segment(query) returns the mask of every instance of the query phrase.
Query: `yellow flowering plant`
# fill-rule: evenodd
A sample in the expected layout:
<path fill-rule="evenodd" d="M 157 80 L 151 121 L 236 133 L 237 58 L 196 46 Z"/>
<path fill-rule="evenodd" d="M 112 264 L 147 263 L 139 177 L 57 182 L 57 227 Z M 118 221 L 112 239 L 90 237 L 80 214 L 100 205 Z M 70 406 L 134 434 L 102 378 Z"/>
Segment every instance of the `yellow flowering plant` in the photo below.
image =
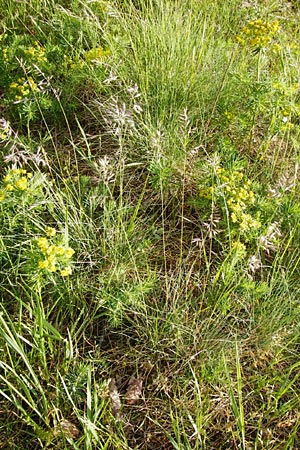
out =
<path fill-rule="evenodd" d="M 34 172 L 27 168 L 21 167 L 12 167 L 5 170 L 0 181 L 0 211 L 1 223 L 9 234 L 14 235 L 18 233 L 24 234 L 24 230 L 32 232 L 36 229 L 36 216 L 44 213 L 47 203 L 44 190 L 46 179 L 45 175 L 38 172 Z"/>
<path fill-rule="evenodd" d="M 226 171 L 224 168 L 220 167 L 216 169 L 217 176 L 224 187 L 224 196 L 232 223 L 238 225 L 238 228 L 241 234 L 246 234 L 252 231 L 258 230 L 261 226 L 259 219 L 259 214 L 256 214 L 254 218 L 249 212 L 252 206 L 255 202 L 255 195 L 251 187 L 251 180 L 244 180 L 244 173 L 238 170 Z"/>
<path fill-rule="evenodd" d="M 34 245 L 37 251 L 36 258 L 37 256 L 37 266 L 44 274 L 57 273 L 63 277 L 67 277 L 72 274 L 72 256 L 74 255 L 75 251 L 64 242 L 62 242 L 57 235 L 56 229 L 48 226 L 45 230 L 45 235 L 34 238 Z"/>
<path fill-rule="evenodd" d="M 93 72 L 97 80 L 105 79 L 106 75 L 107 65 L 102 63 L 109 61 L 110 50 L 102 47 L 100 45 L 90 48 L 90 42 L 78 52 L 69 41 L 69 47 L 64 40 L 62 45 L 61 39 L 49 39 L 46 35 L 38 37 L 34 35 L 30 36 L 6 33 L 2 33 L 0 41 L 0 64 L 3 70 L 0 71 L 0 88 L 3 93 L 3 102 L 7 110 L 7 117 L 17 125 L 16 120 L 19 120 L 21 127 L 30 123 L 46 122 L 50 129 L 53 124 L 61 124 L 69 114 L 73 115 L 75 108 L 81 104 L 80 98 L 85 89 L 87 77 Z M 78 32 L 74 29 L 75 34 Z M 4 139 L 0 137 L 0 141 Z"/>
<path fill-rule="evenodd" d="M 263 20 L 260 18 L 255 20 L 249 21 L 247 25 L 242 28 L 240 34 L 237 35 L 236 39 L 239 44 L 243 46 L 249 46 L 254 52 L 258 52 L 265 48 L 269 47 L 276 52 L 281 51 L 281 46 L 275 39 L 280 30 L 280 26 L 278 20 L 270 21 Z"/>
<path fill-rule="evenodd" d="M 14 101 L 19 101 L 24 100 L 31 95 L 39 91 L 37 84 L 31 76 L 30 76 L 26 79 L 25 77 L 21 77 L 11 83 L 10 82 L 9 91 Z"/>
<path fill-rule="evenodd" d="M 205 199 L 220 207 L 223 211 L 223 220 L 227 221 L 227 225 L 224 223 L 223 229 L 230 227 L 231 238 L 239 236 L 245 241 L 251 240 L 252 236 L 256 236 L 261 227 L 260 212 L 255 206 L 256 202 L 256 196 L 253 184 L 246 176 L 243 170 L 239 168 L 226 169 L 219 164 L 214 170 L 213 176 L 210 180 L 210 185 L 200 189 L 199 194 L 200 198 Z"/>
<path fill-rule="evenodd" d="M 4 200 L 9 201 L 13 195 L 13 197 L 22 195 L 26 191 L 30 190 L 30 181 L 33 176 L 32 172 L 26 170 L 22 168 L 10 168 L 6 173 L 3 179 L 1 188 L 0 193 L 0 202 L 4 202 Z"/>
<path fill-rule="evenodd" d="M 111 53 L 109 49 L 106 49 L 106 51 L 103 47 L 99 46 L 100 47 L 95 47 L 85 52 L 84 57 L 85 61 L 90 62 L 104 62 L 107 57 L 110 56 Z"/>

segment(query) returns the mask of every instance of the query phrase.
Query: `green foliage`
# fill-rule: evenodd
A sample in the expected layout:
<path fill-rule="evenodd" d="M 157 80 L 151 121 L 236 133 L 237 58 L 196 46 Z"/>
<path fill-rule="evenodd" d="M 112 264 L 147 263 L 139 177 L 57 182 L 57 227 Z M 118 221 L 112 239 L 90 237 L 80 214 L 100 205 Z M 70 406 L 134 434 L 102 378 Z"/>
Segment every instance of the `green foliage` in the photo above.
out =
<path fill-rule="evenodd" d="M 42 448 L 124 450 L 143 448 L 197 449 L 214 448 L 292 449 L 300 447 L 298 433 L 300 415 L 298 346 L 299 338 L 299 145 L 299 15 L 293 2 L 264 2 L 176 0 L 28 0 L 24 1 L 0 0 L 0 94 L 2 99 L 0 121 L 0 344 L 1 390 L 0 447 L 27 450 Z"/>

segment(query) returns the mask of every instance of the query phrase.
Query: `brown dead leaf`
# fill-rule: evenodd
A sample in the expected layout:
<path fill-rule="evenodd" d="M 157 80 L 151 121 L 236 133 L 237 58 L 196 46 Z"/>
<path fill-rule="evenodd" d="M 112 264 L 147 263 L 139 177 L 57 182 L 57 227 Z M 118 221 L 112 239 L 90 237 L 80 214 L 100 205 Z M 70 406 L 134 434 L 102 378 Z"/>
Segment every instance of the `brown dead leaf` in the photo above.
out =
<path fill-rule="evenodd" d="M 64 433 L 64 434 L 66 437 L 75 439 L 78 438 L 80 432 L 79 431 L 77 427 L 73 423 L 66 419 L 61 419 L 59 423 L 60 432 Z"/>
<path fill-rule="evenodd" d="M 118 413 L 121 408 L 121 403 L 120 396 L 117 389 L 116 382 L 114 378 L 112 378 L 109 383 L 109 395 L 111 400 L 112 408 L 112 413 L 114 417 L 118 417 Z"/>
<path fill-rule="evenodd" d="M 136 403 L 140 398 L 142 394 L 142 386 L 143 382 L 141 378 L 131 378 L 128 384 L 128 387 L 125 398 L 128 405 L 132 405 Z"/>

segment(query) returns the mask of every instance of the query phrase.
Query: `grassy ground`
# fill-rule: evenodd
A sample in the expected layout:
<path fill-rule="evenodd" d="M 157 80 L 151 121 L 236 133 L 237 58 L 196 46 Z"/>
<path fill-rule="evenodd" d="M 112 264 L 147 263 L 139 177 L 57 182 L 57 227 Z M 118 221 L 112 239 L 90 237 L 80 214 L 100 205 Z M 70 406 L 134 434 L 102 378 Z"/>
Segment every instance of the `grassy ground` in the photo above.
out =
<path fill-rule="evenodd" d="M 284 1 L 110 0 L 0 0 L 0 146 L 1 150 L 0 215 L 1 298 L 0 327 L 0 448 L 17 450 L 52 449 L 150 450 L 233 449 L 300 449 L 299 346 L 300 341 L 299 264 L 299 146 L 300 100 L 299 1 Z"/>

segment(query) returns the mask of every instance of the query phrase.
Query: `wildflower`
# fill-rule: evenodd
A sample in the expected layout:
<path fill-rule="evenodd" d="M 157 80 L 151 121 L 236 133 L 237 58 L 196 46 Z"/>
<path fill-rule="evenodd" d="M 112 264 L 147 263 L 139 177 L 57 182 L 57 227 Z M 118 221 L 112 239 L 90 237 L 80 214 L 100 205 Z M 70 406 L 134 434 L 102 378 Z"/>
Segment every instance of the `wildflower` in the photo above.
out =
<path fill-rule="evenodd" d="M 16 188 L 23 191 L 27 189 L 27 178 L 23 176 L 24 177 L 22 177 L 17 180 L 16 180 L 15 184 Z"/>
<path fill-rule="evenodd" d="M 28 86 L 30 86 L 31 90 L 35 92 L 38 91 L 37 85 L 33 79 L 32 77 L 28 77 L 27 84 L 28 82 Z"/>
<path fill-rule="evenodd" d="M 68 260 L 72 257 L 75 252 L 72 248 L 62 245 L 57 245 L 47 238 L 51 238 L 55 236 L 56 232 L 55 228 L 47 227 L 46 229 L 47 237 L 39 237 L 36 239 L 37 245 L 40 250 L 45 257 L 38 262 L 38 267 L 47 271 L 51 273 L 60 272 L 61 276 L 65 277 L 71 274 L 72 270 L 70 266 L 64 267 Z"/>
<path fill-rule="evenodd" d="M 57 268 L 55 264 L 56 263 L 52 263 L 49 267 L 48 269 L 51 273 L 55 273 L 57 270 Z"/>
<path fill-rule="evenodd" d="M 230 113 L 232 112 L 226 111 L 224 112 L 224 116 L 225 118 L 227 123 L 229 124 L 233 122 L 234 120 L 234 114 Z"/>
<path fill-rule="evenodd" d="M 69 266 L 66 267 L 60 270 L 60 274 L 62 277 L 66 277 L 72 274 L 72 268 Z"/>
<path fill-rule="evenodd" d="M 66 258 L 70 258 L 74 255 L 75 251 L 71 248 L 67 248 L 67 250 L 66 248 L 64 254 Z"/>
<path fill-rule="evenodd" d="M 280 52 L 282 49 L 281 45 L 277 43 L 274 43 L 272 47 L 273 52 L 276 53 Z"/>
<path fill-rule="evenodd" d="M 103 62 L 106 58 L 108 56 L 111 54 L 110 50 L 104 50 L 100 45 L 99 47 L 93 48 L 85 52 L 84 57 L 84 59 L 88 62 L 97 61 L 99 62 Z"/>
<path fill-rule="evenodd" d="M 53 244 L 49 245 L 46 249 L 46 254 L 50 257 L 55 258 L 53 257 L 57 254 L 56 249 L 57 247 L 54 245 Z"/>
<path fill-rule="evenodd" d="M 3 48 L 2 50 L 3 54 L 3 58 L 5 62 L 6 60 L 6 63 L 9 59 L 8 54 L 7 56 L 8 50 L 7 48 Z"/>
<path fill-rule="evenodd" d="M 280 31 L 280 26 L 277 20 L 272 22 L 264 21 L 261 19 L 257 19 L 252 21 L 251 21 L 245 26 L 241 29 L 241 34 L 237 35 L 236 40 L 240 45 L 244 46 L 248 43 L 250 47 L 251 47 L 258 51 L 270 45 L 273 51 L 278 52 L 282 47 L 276 42 L 271 45 L 272 43 L 276 34 Z"/>
<path fill-rule="evenodd" d="M 40 248 L 43 253 L 46 253 L 49 246 L 49 243 L 47 238 L 45 237 L 39 237 L 37 240 L 37 244 L 39 248 Z"/>
<path fill-rule="evenodd" d="M 56 235 L 56 231 L 55 228 L 51 227 L 47 227 L 45 231 L 46 235 L 46 236 L 50 237 L 54 237 Z"/>
<path fill-rule="evenodd" d="M 238 217 L 236 213 L 234 211 L 231 215 L 231 219 L 233 223 L 237 223 L 238 221 Z"/>
<path fill-rule="evenodd" d="M 15 168 L 11 170 L 12 174 L 17 175 L 23 174 L 24 173 L 22 169 L 18 168 Z"/>
<path fill-rule="evenodd" d="M 1 191 L 0 192 L 0 202 L 2 202 L 5 198 L 5 192 Z"/>
<path fill-rule="evenodd" d="M 257 229 L 261 227 L 261 223 L 250 215 L 251 214 L 244 214 L 244 212 L 241 216 L 241 219 L 239 227 L 242 233 L 243 231 L 244 233 L 249 231 L 252 229 Z"/>
<path fill-rule="evenodd" d="M 23 99 L 29 96 L 30 92 L 36 92 L 40 91 L 36 83 L 30 75 L 27 79 L 27 80 L 23 77 L 19 78 L 18 80 L 11 83 L 10 86 L 10 91 L 16 101 L 22 100 Z"/>
<path fill-rule="evenodd" d="M 47 60 L 46 56 L 45 55 L 45 50 L 40 46 L 38 42 L 37 43 L 36 41 L 35 46 L 28 47 L 23 50 L 24 55 L 31 61 L 35 62 L 46 62 Z"/>
<path fill-rule="evenodd" d="M 236 37 L 236 41 L 241 45 L 244 45 L 245 44 L 245 40 L 243 39 L 241 35 L 237 35 Z"/>
<path fill-rule="evenodd" d="M 44 269 L 48 269 L 49 265 L 49 263 L 48 259 L 44 259 L 46 260 L 40 260 L 38 263 L 39 268 Z"/>
<path fill-rule="evenodd" d="M 239 170 L 234 170 L 230 172 L 225 171 L 225 169 L 221 167 L 216 167 L 216 174 L 220 182 L 224 184 L 220 186 L 225 190 L 225 194 L 227 205 L 232 223 L 239 225 L 239 228 L 242 233 L 250 232 L 251 230 L 260 228 L 261 224 L 257 218 L 253 218 L 247 211 L 248 208 L 255 203 L 255 195 L 251 188 L 251 180 L 246 180 L 245 182 L 243 172 Z"/>
<path fill-rule="evenodd" d="M 49 256 L 43 260 L 40 260 L 38 263 L 38 267 L 41 269 L 45 269 L 50 272 L 53 273 L 57 271 L 57 262 L 55 258 L 55 256 L 51 255 Z"/>
<path fill-rule="evenodd" d="M 239 241 L 236 241 L 232 243 L 232 252 L 235 252 L 237 256 L 241 257 L 245 256 L 246 252 L 246 245 Z"/>
<path fill-rule="evenodd" d="M 4 180 L 3 178 L 4 183 L 8 183 L 11 179 L 12 177 L 10 173 L 8 173 L 4 178 Z"/>

